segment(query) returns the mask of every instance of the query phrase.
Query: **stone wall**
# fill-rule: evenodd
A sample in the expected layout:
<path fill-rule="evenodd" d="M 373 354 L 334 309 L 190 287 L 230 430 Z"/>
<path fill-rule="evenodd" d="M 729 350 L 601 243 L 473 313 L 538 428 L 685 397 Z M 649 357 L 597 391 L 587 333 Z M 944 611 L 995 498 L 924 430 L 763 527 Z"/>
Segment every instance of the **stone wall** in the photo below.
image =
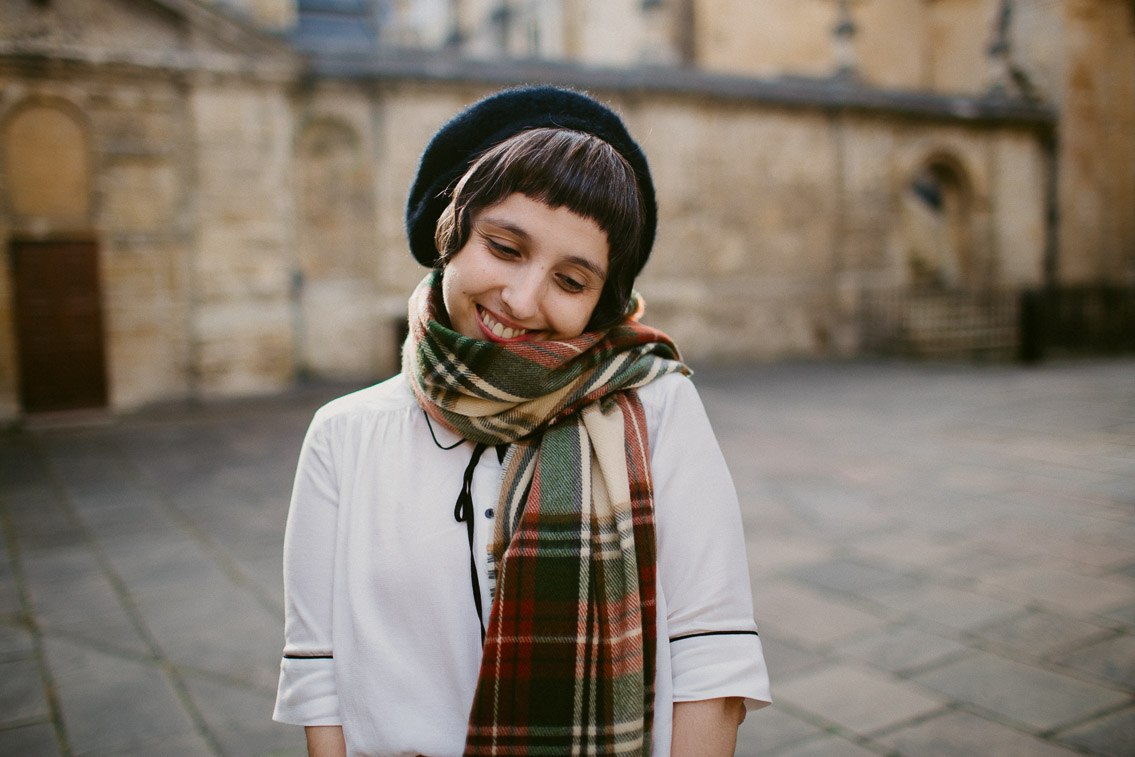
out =
<path fill-rule="evenodd" d="M 1135 277 L 1135 142 L 1129 138 L 1135 116 L 1135 8 L 1129 0 L 926 0 L 706 0 L 560 0 L 531 4 L 513 4 L 503 16 L 496 0 L 455 0 L 449 3 L 401 1 L 388 5 L 389 42 L 434 50 L 443 47 L 477 59 L 550 60 L 605 67 L 680 63 L 703 72 L 769 79 L 833 76 L 845 69 L 867 86 L 884 90 L 984 97 L 1001 93 L 1056 107 L 1060 124 L 1054 188 L 1058 233 L 1050 250 L 1050 275 L 1071 282 L 1131 283 Z"/>
<path fill-rule="evenodd" d="M 1051 274 L 1061 282 L 1129 284 L 1135 280 L 1135 210 L 1135 123 L 1135 6 L 1125 0 L 1020 0 L 1013 2 L 1000 53 L 993 53 L 1001 22 L 1002 0 L 941 0 L 933 3 L 904 0 L 858 0 L 849 4 L 855 31 L 849 46 L 857 77 L 869 85 L 890 90 L 911 90 L 982 96 L 996 89 L 1052 104 L 1058 110 L 1059 138 L 1056 159 L 1056 211 L 1058 228 Z M 839 3 L 822 0 L 771 0 L 757 4 L 741 0 L 705 0 L 697 4 L 696 64 L 704 70 L 763 77 L 794 75 L 829 76 L 840 64 L 835 35 Z"/>
<path fill-rule="evenodd" d="M 1053 164 L 1061 200 L 1061 277 L 1124 276 L 1132 261 L 1131 96 L 1115 101 L 1130 79 L 1099 74 L 1129 65 L 1125 17 L 1084 1 L 1080 14 L 1062 15 L 1057 40 L 1072 52 L 1031 84 L 1067 105 L 1056 154 L 1047 112 L 975 98 L 913 95 L 832 80 L 766 82 L 674 68 L 635 69 L 625 74 L 579 66 L 435 59 L 305 70 L 291 52 L 196 3 L 111 3 L 97 20 L 76 0 L 57 0 L 31 16 L 0 16 L 11 36 L 0 39 L 0 241 L 76 237 L 97 242 L 100 258 L 111 408 L 133 408 L 156 400 L 274 392 L 303 374 L 366 381 L 396 372 L 407 296 L 425 272 L 409 257 L 403 229 L 405 195 L 428 137 L 461 107 L 500 87 L 526 81 L 549 81 L 589 90 L 618 109 L 649 155 L 658 191 L 660 226 L 654 254 L 639 283 L 648 301 L 647 320 L 673 334 L 692 362 L 853 355 L 859 348 L 854 314 L 862 292 L 917 283 L 975 288 L 1035 285 L 1045 277 Z M 875 57 L 866 41 L 855 54 L 864 78 L 897 88 L 977 80 L 977 73 L 930 61 L 917 39 Z M 835 2 L 762 2 L 774 23 L 764 34 L 810 17 L 815 51 L 786 50 L 785 71 L 828 75 L 840 61 L 817 53 L 836 19 Z M 988 3 L 960 0 L 916 20 L 899 0 L 853 3 L 864 29 L 917 23 L 948 31 L 991 22 Z M 0 419 L 19 416 L 18 368 L 8 256 L 0 257 Z M 20 126 L 19 114 L 43 108 L 72 141 L 51 160 L 21 164 L 35 130 Z M 728 47 L 732 29 L 699 16 L 695 31 Z M 675 32 L 660 23 L 636 51 L 664 48 Z M 579 54 L 612 41 L 580 27 L 574 43 Z M 593 0 L 575 0 L 565 28 L 596 11 Z M 727 0 L 695 4 L 698 13 L 730 13 Z M 91 25 L 53 24 L 54 15 L 74 11 Z M 1117 44 L 1099 51 L 1087 41 L 1111 34 Z M 1048 38 L 1017 52 L 1041 56 Z M 637 3 L 613 4 L 606 12 L 629 12 Z M 736 61 L 764 72 L 762 60 Z M 903 67 L 908 54 L 924 64 Z"/>
<path fill-rule="evenodd" d="M 1057 276 L 1066 283 L 1135 283 L 1135 83 L 1135 9 L 1128 2 L 1093 2 L 1070 0 L 1065 4 L 1063 74 L 1059 94 L 1062 112 L 1058 158 L 1059 252 Z"/>
<path fill-rule="evenodd" d="M 41 213 L 8 211 L 0 222 L 0 236 L 3 240 L 70 238 L 95 240 L 99 247 L 107 360 L 113 406 L 133 406 L 160 398 L 185 395 L 189 387 L 188 323 L 190 312 L 188 281 L 190 221 L 183 212 L 191 194 L 190 169 L 181 149 L 186 142 L 184 91 L 165 77 L 114 79 L 83 76 L 63 68 L 30 76 L 9 70 L 0 73 L 0 124 L 9 125 L 30 107 L 63 113 L 79 127 L 90 162 L 90 185 L 83 188 L 91 210 L 77 215 L 47 208 Z M 0 347 L 0 404 L 10 409 L 16 401 L 17 362 L 7 254 L 0 261 Z M 4 153 L 9 157 L 27 148 L 19 136 L 5 129 Z M 56 179 L 50 172 L 41 178 L 50 183 Z"/>
<path fill-rule="evenodd" d="M 0 7 L 0 199 L 0 242 L 72 240 L 95 243 L 98 258 L 109 406 L 117 410 L 173 398 L 271 391 L 288 385 L 295 375 L 291 299 L 295 249 L 291 184 L 293 115 L 288 92 L 298 70 L 293 55 L 281 45 L 195 3 L 135 4 L 61 0 L 42 6 Z M 19 414 L 19 350 L 15 340 L 14 276 L 7 253 L 0 257 L 0 418 Z M 65 125 L 56 136 L 20 126 L 29 120 Z"/>
<path fill-rule="evenodd" d="M 200 83 L 191 90 L 190 109 L 194 137 L 195 207 L 192 267 L 193 310 L 191 326 L 194 346 L 193 365 L 197 390 L 203 397 L 278 390 L 290 384 L 294 374 L 292 278 L 296 269 L 292 183 L 293 117 L 284 89 L 253 81 L 227 80 Z"/>
<path fill-rule="evenodd" d="M 773 105 L 755 100 L 710 98 L 696 93 L 651 95 L 597 89 L 592 91 L 618 109 L 649 155 L 658 193 L 660 224 L 654 254 L 638 284 L 648 300 L 647 320 L 673 334 L 692 359 L 718 360 L 854 354 L 858 346 L 853 314 L 859 292 L 867 288 L 910 284 L 921 227 L 912 218 L 910 181 L 926 166 L 949 163 L 960 181 L 971 264 L 982 286 L 1034 285 L 1043 279 L 1047 159 L 1042 141 L 1032 128 L 915 120 Z M 349 124 L 355 139 L 373 139 L 376 246 L 373 268 L 353 285 L 376 293 L 375 305 L 355 316 L 357 333 L 368 333 L 380 373 L 395 370 L 397 324 L 404 316 L 405 297 L 424 273 L 409 256 L 402 226 L 405 195 L 428 137 L 456 110 L 493 89 L 485 83 L 389 81 L 373 91 L 323 84 L 302 105 L 307 120 Z M 343 318 L 343 302 L 330 297 L 304 310 L 309 323 Z M 940 260 L 937 265 L 959 267 L 958 261 Z"/>

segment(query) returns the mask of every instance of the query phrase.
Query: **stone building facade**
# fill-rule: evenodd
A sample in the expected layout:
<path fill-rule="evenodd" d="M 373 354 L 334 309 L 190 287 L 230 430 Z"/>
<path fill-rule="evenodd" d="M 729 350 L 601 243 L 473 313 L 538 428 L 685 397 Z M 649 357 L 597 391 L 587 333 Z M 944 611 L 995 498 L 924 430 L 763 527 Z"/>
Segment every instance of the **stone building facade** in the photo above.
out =
<path fill-rule="evenodd" d="M 281 390 L 303 374 L 358 380 L 395 372 L 406 296 L 423 272 L 409 257 L 402 229 L 403 201 L 425 141 L 459 107 L 501 86 L 540 80 L 584 89 L 619 109 L 651 158 L 662 218 L 654 255 L 641 280 L 650 321 L 673 334 L 691 361 L 855 355 L 862 339 L 856 316 L 864 292 L 899 287 L 982 291 L 1062 280 L 1129 282 L 1135 277 L 1135 163 L 1132 157 L 1135 20 L 1131 3 L 1114 0 L 1051 0 L 1010 3 L 987 0 L 770 0 L 756 5 L 735 0 L 358 0 L 354 3 L 308 0 L 0 0 L 0 245 L 0 419 L 40 410 L 95 406 L 121 410 L 172 398 L 210 398 Z"/>

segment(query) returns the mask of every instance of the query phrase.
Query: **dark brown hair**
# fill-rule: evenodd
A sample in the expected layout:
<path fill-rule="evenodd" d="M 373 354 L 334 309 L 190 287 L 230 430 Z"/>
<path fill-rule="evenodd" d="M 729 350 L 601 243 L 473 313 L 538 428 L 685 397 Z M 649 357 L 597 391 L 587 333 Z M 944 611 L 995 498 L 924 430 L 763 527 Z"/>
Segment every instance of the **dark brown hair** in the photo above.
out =
<path fill-rule="evenodd" d="M 607 329 L 627 315 L 634 276 L 641 266 L 641 244 L 645 215 L 643 199 L 632 168 L 628 161 L 606 141 L 585 132 L 558 128 L 538 128 L 519 133 L 482 153 L 453 188 L 451 201 L 437 221 L 435 240 L 441 268 L 469 241 L 474 215 L 517 192 L 554 208 L 564 208 L 593 221 L 606 233 L 609 249 L 607 278 L 587 330 Z"/>

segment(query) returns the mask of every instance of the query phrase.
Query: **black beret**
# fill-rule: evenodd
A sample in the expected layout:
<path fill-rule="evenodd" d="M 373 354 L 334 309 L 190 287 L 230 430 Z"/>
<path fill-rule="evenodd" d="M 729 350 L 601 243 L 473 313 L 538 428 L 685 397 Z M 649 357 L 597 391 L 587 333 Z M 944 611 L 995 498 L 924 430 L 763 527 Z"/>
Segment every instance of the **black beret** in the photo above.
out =
<path fill-rule="evenodd" d="M 482 152 L 525 130 L 544 127 L 561 127 L 592 134 L 609 143 L 628 161 L 634 171 L 643 197 L 645 222 L 636 274 L 643 268 L 651 250 L 656 231 L 657 213 L 654 191 L 645 155 L 613 111 L 586 95 L 549 86 L 507 89 L 479 101 L 457 115 L 440 129 L 425 149 L 407 202 L 406 228 L 412 254 L 423 265 L 433 267 L 439 259 L 434 240 L 437 221 L 451 199 L 447 192 Z"/>

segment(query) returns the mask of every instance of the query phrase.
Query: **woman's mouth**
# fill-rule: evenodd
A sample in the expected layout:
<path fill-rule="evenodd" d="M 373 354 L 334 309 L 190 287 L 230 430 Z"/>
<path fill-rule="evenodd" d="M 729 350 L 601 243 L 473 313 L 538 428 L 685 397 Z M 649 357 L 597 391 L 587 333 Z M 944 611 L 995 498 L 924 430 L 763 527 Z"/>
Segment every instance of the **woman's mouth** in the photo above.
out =
<path fill-rule="evenodd" d="M 527 335 L 533 333 L 533 330 L 513 328 L 506 325 L 497 320 L 486 310 L 478 306 L 477 310 L 483 329 L 489 334 L 500 340 L 510 340 L 519 338 Z"/>

